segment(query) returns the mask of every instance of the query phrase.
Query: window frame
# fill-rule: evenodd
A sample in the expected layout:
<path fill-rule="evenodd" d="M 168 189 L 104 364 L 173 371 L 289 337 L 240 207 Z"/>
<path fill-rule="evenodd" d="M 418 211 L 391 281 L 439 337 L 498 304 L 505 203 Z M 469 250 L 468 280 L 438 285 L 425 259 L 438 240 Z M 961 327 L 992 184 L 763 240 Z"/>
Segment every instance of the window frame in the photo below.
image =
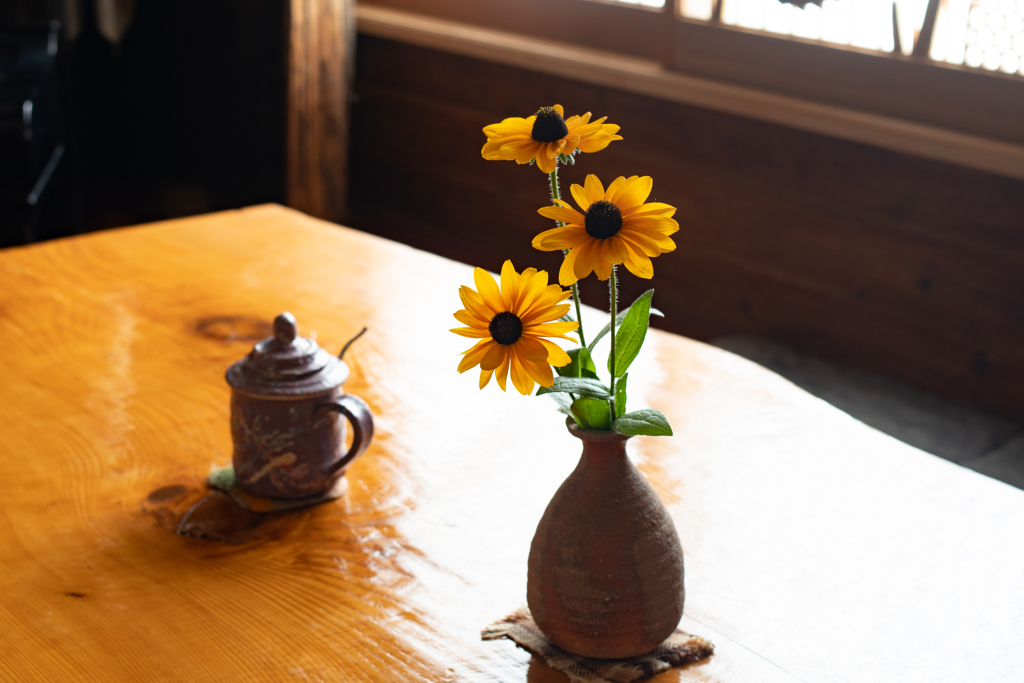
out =
<path fill-rule="evenodd" d="M 585 0 L 360 0 L 361 5 L 393 9 L 515 34 L 654 61 L 677 73 L 916 123 L 1015 144 L 1024 144 L 1024 81 L 1022 77 L 935 61 L 925 56 L 881 52 L 794 37 L 684 17 L 678 11 L 680 0 L 668 0 L 662 9 Z"/>

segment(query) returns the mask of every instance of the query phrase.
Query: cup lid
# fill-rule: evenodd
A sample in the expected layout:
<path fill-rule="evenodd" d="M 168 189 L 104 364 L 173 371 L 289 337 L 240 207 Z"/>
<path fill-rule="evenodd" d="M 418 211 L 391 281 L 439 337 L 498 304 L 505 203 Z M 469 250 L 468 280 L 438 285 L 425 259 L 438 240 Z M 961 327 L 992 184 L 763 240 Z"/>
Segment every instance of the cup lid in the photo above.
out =
<path fill-rule="evenodd" d="M 246 357 L 232 365 L 226 372 L 226 380 L 232 388 L 245 393 L 268 396 L 291 397 L 325 392 L 334 389 L 347 379 L 349 372 L 348 366 L 342 361 L 320 348 L 314 340 L 298 336 L 296 320 L 290 312 L 284 312 L 276 317 L 273 323 L 274 336 L 258 342 Z"/>

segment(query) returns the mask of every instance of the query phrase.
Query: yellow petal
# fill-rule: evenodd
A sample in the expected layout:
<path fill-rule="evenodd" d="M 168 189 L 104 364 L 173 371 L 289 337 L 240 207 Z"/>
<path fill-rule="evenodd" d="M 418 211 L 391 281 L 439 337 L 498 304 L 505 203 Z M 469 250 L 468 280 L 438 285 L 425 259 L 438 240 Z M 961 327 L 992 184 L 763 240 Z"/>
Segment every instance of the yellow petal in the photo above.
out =
<path fill-rule="evenodd" d="M 628 257 L 628 251 L 623 243 L 620 230 L 620 233 L 610 238 L 606 241 L 610 256 L 610 258 L 614 264 L 622 264 Z"/>
<path fill-rule="evenodd" d="M 588 240 L 579 246 L 580 251 L 576 259 L 574 266 L 574 273 L 577 279 L 584 279 L 593 271 L 594 267 L 592 257 L 594 250 L 595 240 Z"/>
<path fill-rule="evenodd" d="M 515 161 L 519 164 L 527 164 L 537 156 L 541 146 L 539 142 L 526 147 L 515 156 Z"/>
<path fill-rule="evenodd" d="M 468 310 L 463 309 L 454 313 L 454 317 L 465 325 L 478 328 L 486 327 L 490 322 L 474 315 Z"/>
<path fill-rule="evenodd" d="M 546 206 L 538 209 L 538 213 L 542 216 L 566 223 L 574 223 L 582 225 L 585 219 L 583 215 L 572 209 L 559 206 Z"/>
<path fill-rule="evenodd" d="M 513 384 L 518 391 L 524 395 L 531 395 L 534 386 L 534 382 L 526 371 L 518 357 L 514 354 L 510 354 L 511 358 L 511 363 L 510 367 Z"/>
<path fill-rule="evenodd" d="M 524 330 L 529 328 L 529 326 L 552 320 L 556 320 L 567 312 L 569 304 L 560 304 L 572 295 L 571 290 L 562 290 L 557 284 L 545 287 L 528 308 L 521 309 L 520 316 L 524 326 Z"/>
<path fill-rule="evenodd" d="M 645 176 L 638 178 L 630 178 L 619 191 L 616 197 L 613 201 L 620 210 L 627 210 L 643 204 L 649 196 L 654 182 L 650 176 Z"/>
<path fill-rule="evenodd" d="M 558 115 L 564 119 L 564 110 L 561 104 L 556 104 L 551 107 L 560 114 Z"/>
<path fill-rule="evenodd" d="M 487 338 L 491 337 L 490 332 L 485 329 L 470 327 L 463 327 L 461 328 L 455 328 L 448 330 L 451 332 L 464 337 L 475 338 Z"/>
<path fill-rule="evenodd" d="M 589 173 L 585 180 L 585 188 L 586 196 L 590 203 L 592 203 L 604 199 L 605 195 L 604 188 L 597 176 Z"/>
<path fill-rule="evenodd" d="M 566 227 L 554 228 L 537 235 L 533 240 L 532 245 L 536 250 L 551 251 L 565 249 L 570 249 L 588 239 L 585 229 L 577 225 L 571 225 Z"/>
<path fill-rule="evenodd" d="M 511 260 L 506 260 L 503 265 L 500 276 L 500 288 L 503 310 L 510 311 L 514 310 L 514 305 L 518 291 L 519 281 L 519 277 L 514 268 Z"/>
<path fill-rule="evenodd" d="M 619 234 L 622 235 L 634 235 L 639 234 L 651 240 L 663 252 L 671 252 L 677 247 L 673 240 L 662 232 L 648 228 L 629 226 L 622 229 Z"/>
<path fill-rule="evenodd" d="M 498 135 L 523 131 L 530 132 L 532 128 L 534 117 L 527 118 L 517 117 L 510 117 L 497 124 L 491 124 L 483 129 L 484 133 L 489 139 Z"/>
<path fill-rule="evenodd" d="M 570 127 L 567 119 L 566 122 L 568 128 L 575 133 L 577 128 L 582 128 L 591 125 L 590 121 L 592 114 L 591 112 L 587 112 L 581 116 L 572 117 L 574 126 Z"/>
<path fill-rule="evenodd" d="M 553 172 L 557 166 L 557 158 L 550 158 L 542 154 L 538 154 L 536 164 L 541 171 L 547 174 L 549 174 Z"/>
<path fill-rule="evenodd" d="M 481 390 L 485 388 L 489 382 L 493 374 L 493 370 L 489 371 L 485 370 L 481 370 L 480 378 L 479 383 L 479 387 Z"/>
<path fill-rule="evenodd" d="M 675 214 L 676 208 L 668 204 L 656 202 L 651 202 L 628 209 L 620 210 L 624 219 L 628 217 L 657 216 L 671 217 Z"/>
<path fill-rule="evenodd" d="M 518 311 L 519 302 L 523 299 L 523 293 L 527 283 L 538 274 L 537 268 L 528 267 L 520 274 L 519 283 L 515 306 L 516 306 Z M 539 271 L 543 274 L 546 283 L 547 271 Z"/>
<path fill-rule="evenodd" d="M 509 370 L 511 358 L 511 354 L 506 354 L 505 359 L 500 367 L 495 372 L 497 381 L 502 391 L 506 391 L 506 382 Z"/>
<path fill-rule="evenodd" d="M 659 222 L 653 222 L 647 219 L 642 219 L 638 221 L 632 219 L 625 222 L 619 232 L 639 232 L 647 236 L 656 241 L 663 240 L 668 240 L 669 236 L 679 231 L 678 225 L 675 221 L 659 219 Z"/>
<path fill-rule="evenodd" d="M 459 291 L 461 300 L 469 313 L 479 319 L 487 325 L 493 317 L 498 311 L 493 311 L 479 293 L 466 286 L 461 286 Z"/>
<path fill-rule="evenodd" d="M 575 263 L 580 251 L 582 244 L 571 249 L 564 259 L 559 271 L 559 281 L 560 285 L 567 287 L 578 281 L 574 273 Z"/>
<path fill-rule="evenodd" d="M 578 323 L 574 321 L 570 322 L 551 322 L 531 327 L 531 335 L 537 338 L 541 337 L 564 338 L 565 334 L 573 331 L 578 328 Z M 569 341 L 575 341 L 570 338 Z"/>
<path fill-rule="evenodd" d="M 612 269 L 612 262 L 608 253 L 607 240 L 601 240 L 595 242 L 591 249 L 594 271 L 599 280 L 604 281 L 609 279 Z"/>
<path fill-rule="evenodd" d="M 620 231 L 623 242 L 637 248 L 648 257 L 656 257 L 663 252 L 654 241 L 647 237 L 635 231 L 626 232 Z"/>
<path fill-rule="evenodd" d="M 511 160 L 516 158 L 525 151 L 535 151 L 537 147 L 537 143 L 530 138 L 516 141 L 510 141 L 504 138 L 502 138 L 503 144 L 497 148 L 497 152 L 505 159 Z"/>
<path fill-rule="evenodd" d="M 623 240 L 629 252 L 629 258 L 623 263 L 629 271 L 638 277 L 649 279 L 653 277 L 653 265 L 650 259 L 628 241 Z"/>
<path fill-rule="evenodd" d="M 547 361 L 548 351 L 538 340 L 528 336 L 522 336 L 514 343 L 514 352 L 521 358 L 534 362 L 543 363 Z"/>
<path fill-rule="evenodd" d="M 554 382 L 554 376 L 551 366 L 544 362 L 532 362 L 526 361 L 524 365 L 527 372 L 531 377 L 535 381 L 542 386 L 551 387 Z"/>
<path fill-rule="evenodd" d="M 573 197 L 584 213 L 587 211 L 591 203 L 584 188 L 576 183 L 570 186 L 570 191 Z"/>
<path fill-rule="evenodd" d="M 600 151 L 606 148 L 611 141 L 616 140 L 622 140 L 621 136 L 610 136 L 599 133 L 595 135 L 584 138 L 582 136 L 578 148 L 581 152 L 588 153 L 592 153 Z"/>
<path fill-rule="evenodd" d="M 615 198 L 623 185 L 627 180 L 624 176 L 619 176 L 610 184 L 603 198 L 607 201 L 615 203 Z"/>
<path fill-rule="evenodd" d="M 576 149 L 580 140 L 580 136 L 574 133 L 570 133 L 565 136 L 565 145 L 560 153 L 568 156 L 572 155 Z"/>
<path fill-rule="evenodd" d="M 556 344 L 546 339 L 537 339 L 544 346 L 548 353 L 546 361 L 549 364 L 556 367 L 562 367 L 569 364 L 571 360 L 570 356 L 560 347 Z"/>
<path fill-rule="evenodd" d="M 530 311 L 535 305 L 544 292 L 547 282 L 548 275 L 546 271 L 540 271 L 532 276 L 528 281 L 522 283 L 521 288 L 521 294 L 517 302 L 516 311 L 522 321 L 522 316 L 528 316 Z"/>
<path fill-rule="evenodd" d="M 532 309 L 523 313 L 520 317 L 524 326 L 524 334 L 526 333 L 530 325 L 556 320 L 567 314 L 572 308 L 572 304 L 545 305 L 539 301 Z"/>
<path fill-rule="evenodd" d="M 458 371 L 460 374 L 479 364 L 480 362 L 490 349 L 490 347 L 496 345 L 491 339 L 486 339 L 479 342 L 464 353 L 464 356 L 458 367 Z"/>
<path fill-rule="evenodd" d="M 493 343 L 491 347 L 480 361 L 480 367 L 484 370 L 493 370 L 498 367 L 504 360 L 505 356 L 509 351 L 509 347 L 498 343 Z"/>
<path fill-rule="evenodd" d="M 486 306 L 491 310 L 491 315 L 487 318 L 493 318 L 493 316 L 503 311 L 501 297 L 499 288 L 492 276 L 481 268 L 474 269 L 474 280 L 477 287 L 477 291 L 483 299 Z"/>

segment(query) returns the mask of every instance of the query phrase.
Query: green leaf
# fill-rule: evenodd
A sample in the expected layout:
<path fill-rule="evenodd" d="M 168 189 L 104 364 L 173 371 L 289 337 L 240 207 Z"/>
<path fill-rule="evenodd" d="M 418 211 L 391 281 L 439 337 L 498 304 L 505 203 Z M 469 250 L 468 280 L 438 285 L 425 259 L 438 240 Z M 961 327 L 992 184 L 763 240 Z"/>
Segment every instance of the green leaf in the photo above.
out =
<path fill-rule="evenodd" d="M 560 154 L 558 158 L 560 162 L 564 165 L 570 163 L 570 157 L 564 154 Z"/>
<path fill-rule="evenodd" d="M 571 403 L 571 412 L 578 425 L 585 429 L 608 430 L 611 422 L 609 405 L 607 401 L 593 398 L 580 398 Z"/>
<path fill-rule="evenodd" d="M 577 378 L 560 376 L 554 378 L 554 383 L 552 387 L 539 387 L 537 395 L 556 393 L 571 393 L 579 396 L 605 400 L 611 399 L 609 389 L 597 380 L 589 378 Z"/>
<path fill-rule="evenodd" d="M 629 308 L 616 336 L 616 344 L 614 362 L 614 376 L 622 377 L 639 352 L 645 339 L 649 324 L 650 303 L 654 290 L 652 289 L 641 295 Z M 608 369 L 612 372 L 612 360 L 609 356 Z"/>
<path fill-rule="evenodd" d="M 592 339 L 591 343 L 586 346 L 592 353 L 598 342 L 610 332 L 610 323 L 605 325 L 595 338 Z M 616 329 L 618 330 L 622 323 L 626 315 L 630 309 L 626 309 L 626 310 L 619 312 L 616 317 Z M 660 317 L 664 317 L 664 314 L 659 310 L 651 306 L 650 311 L 650 315 L 655 315 Z M 653 294 L 653 290 L 649 290 L 652 294 Z"/>
<path fill-rule="evenodd" d="M 615 389 L 615 417 L 619 418 L 625 413 L 627 398 L 626 386 L 627 386 L 628 373 L 617 382 Z"/>
<path fill-rule="evenodd" d="M 580 349 L 572 349 L 567 352 L 571 359 L 570 363 L 563 366 L 554 368 L 559 377 L 576 378 L 581 376 L 578 358 Z"/>
<path fill-rule="evenodd" d="M 571 408 L 571 400 L 565 393 L 550 393 L 549 395 L 558 405 L 557 410 L 562 413 L 568 416 L 572 417 Z"/>
<path fill-rule="evenodd" d="M 566 351 L 572 360 L 569 364 L 556 369 L 558 375 L 571 378 L 584 377 L 594 379 L 598 379 L 595 366 L 589 351 L 585 348 L 577 348 Z"/>
<path fill-rule="evenodd" d="M 673 432 L 666 417 L 659 411 L 652 409 L 647 409 L 625 414 L 613 421 L 611 426 L 614 431 L 627 435 L 672 436 Z M 572 409 L 575 415 L 575 403 Z"/>
<path fill-rule="evenodd" d="M 558 322 L 575 322 L 575 320 L 572 316 L 571 314 L 567 313 L 558 319 Z"/>

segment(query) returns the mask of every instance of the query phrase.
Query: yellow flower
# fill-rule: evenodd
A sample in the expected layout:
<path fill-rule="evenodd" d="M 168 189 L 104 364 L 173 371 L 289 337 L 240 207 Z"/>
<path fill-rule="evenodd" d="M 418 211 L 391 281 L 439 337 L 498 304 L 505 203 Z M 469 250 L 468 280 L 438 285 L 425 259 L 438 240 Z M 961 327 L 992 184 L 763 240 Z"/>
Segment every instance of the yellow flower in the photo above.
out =
<path fill-rule="evenodd" d="M 482 150 L 483 158 L 490 160 L 514 160 L 519 164 L 525 164 L 534 160 L 542 171 L 549 174 L 555 171 L 559 154 L 571 155 L 577 148 L 582 152 L 596 152 L 602 150 L 613 140 L 623 140 L 618 134 L 619 125 L 604 124 L 606 117 L 590 122 L 591 113 L 565 119 L 562 105 L 557 105 L 541 108 L 535 115 L 524 119 L 519 117 L 507 118 L 500 123 L 487 126 L 483 130 L 488 139 Z"/>
<path fill-rule="evenodd" d="M 544 207 L 538 210 L 541 215 L 567 224 L 547 231 L 534 238 L 532 247 L 545 251 L 570 249 L 560 268 L 559 283 L 566 287 L 596 271 L 599 280 L 608 280 L 613 265 L 624 264 L 629 271 L 641 278 L 650 278 L 654 275 L 651 258 L 675 250 L 676 244 L 668 237 L 678 230 L 678 224 L 672 217 L 677 209 L 665 203 L 644 203 L 652 190 L 652 177 L 618 177 L 606 190 L 595 175 L 587 175 L 584 188 L 575 184 L 571 186 L 572 195 L 584 213 L 575 210 L 566 202 L 555 200 L 558 206 Z"/>
<path fill-rule="evenodd" d="M 554 378 L 551 366 L 561 367 L 572 361 L 565 351 L 544 337 L 575 341 L 564 334 L 578 328 L 578 322 L 557 322 L 570 308 L 570 304 L 562 304 L 572 293 L 554 284 L 548 286 L 548 272 L 529 268 L 518 274 L 509 259 L 502 266 L 500 288 L 486 271 L 478 267 L 474 273 L 477 290 L 463 285 L 459 290 L 465 309 L 456 312 L 453 317 L 468 326 L 450 330 L 462 336 L 481 339 L 476 345 L 466 351 L 457 371 L 462 373 L 478 365 L 482 368 L 479 385 L 482 390 L 495 373 L 502 391 L 506 390 L 506 379 L 510 371 L 514 387 L 525 396 L 532 393 L 535 383 L 548 387 L 553 385 Z"/>

